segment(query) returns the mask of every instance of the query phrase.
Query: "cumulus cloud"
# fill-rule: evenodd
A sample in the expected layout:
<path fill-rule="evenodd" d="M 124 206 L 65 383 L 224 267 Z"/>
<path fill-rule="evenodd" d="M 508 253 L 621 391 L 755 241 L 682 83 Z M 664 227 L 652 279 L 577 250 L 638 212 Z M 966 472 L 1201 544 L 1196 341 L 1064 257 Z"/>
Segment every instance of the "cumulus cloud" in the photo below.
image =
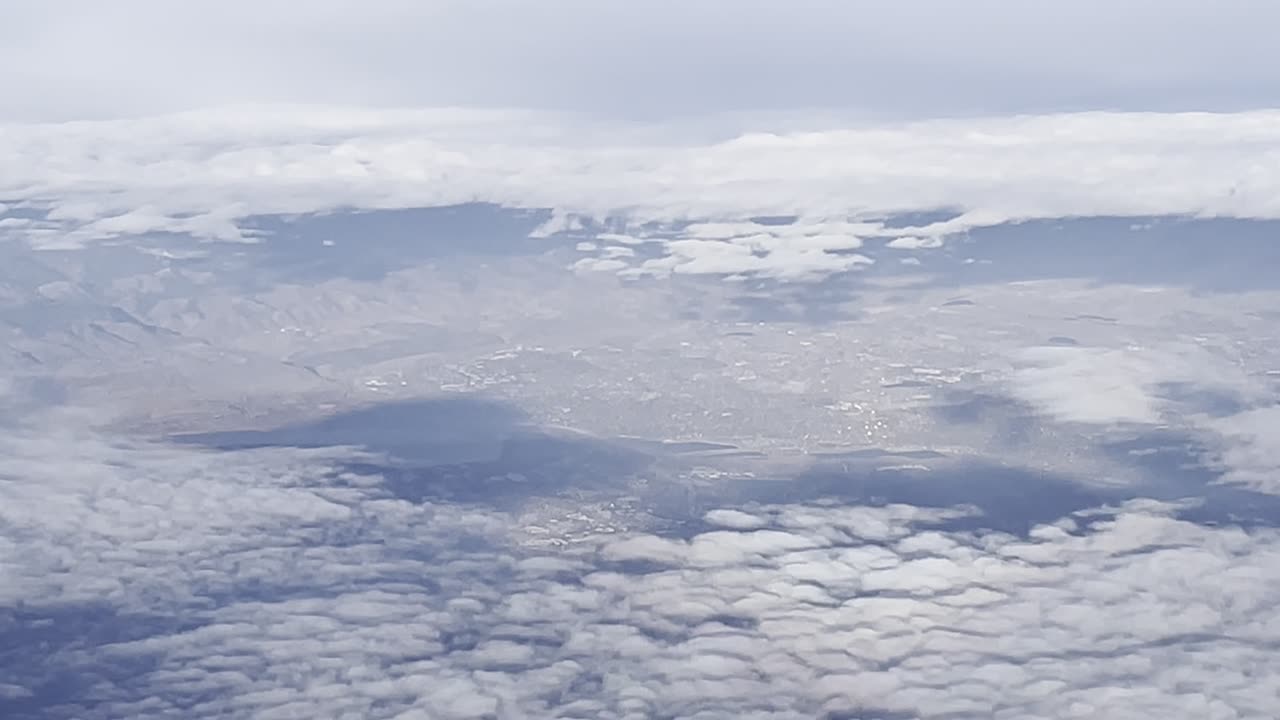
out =
<path fill-rule="evenodd" d="M 863 245 L 861 235 L 887 232 L 880 223 L 797 221 L 779 225 L 770 225 L 754 222 L 707 222 L 693 223 L 666 237 L 657 239 L 666 249 L 667 255 L 624 265 L 623 276 L 666 276 L 672 274 L 712 274 L 716 275 L 772 277 L 787 280 L 799 280 L 830 275 L 873 263 L 869 257 L 852 252 Z M 605 263 L 621 257 L 636 258 L 635 251 L 623 246 L 609 246 L 600 251 Z M 629 245 L 647 239 L 642 236 Z"/>
<path fill-rule="evenodd" d="M 904 236 L 892 240 L 885 245 L 893 249 L 907 250 L 928 249 L 940 247 L 943 243 L 941 237 L 931 237 L 923 238 L 911 236 Z"/>
<path fill-rule="evenodd" d="M 960 529 L 971 510 L 808 502 L 710 510 L 707 529 L 683 538 L 642 532 L 592 536 L 551 549 L 520 544 L 516 517 L 477 506 L 411 502 L 388 493 L 377 475 L 344 472 L 345 449 L 212 452 L 120 440 L 61 417 L 56 424 L 33 419 L 2 438 L 0 498 L 0 705 L 9 717 L 340 717 L 391 718 L 903 716 L 1027 718 L 1168 716 L 1249 717 L 1270 713 L 1280 678 L 1273 649 L 1280 636 L 1271 606 L 1280 585 L 1280 535 L 1274 527 L 1204 526 L 1179 518 L 1180 506 L 1145 501 L 1081 511 L 1021 534 Z"/>

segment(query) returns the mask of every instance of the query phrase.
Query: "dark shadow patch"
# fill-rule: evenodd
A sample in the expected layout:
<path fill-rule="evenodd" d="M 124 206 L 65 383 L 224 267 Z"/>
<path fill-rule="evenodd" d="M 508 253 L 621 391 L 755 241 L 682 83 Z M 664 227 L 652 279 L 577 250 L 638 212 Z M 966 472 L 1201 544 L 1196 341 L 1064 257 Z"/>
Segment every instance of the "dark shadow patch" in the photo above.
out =
<path fill-rule="evenodd" d="M 722 614 L 715 614 L 706 618 L 702 624 L 719 624 L 740 632 L 747 631 L 755 631 L 759 626 L 760 622 L 758 618 L 744 615 Z"/>
<path fill-rule="evenodd" d="M 1138 468 L 1145 482 L 1131 490 L 1134 496 L 1174 502 L 1189 502 L 1189 506 L 1175 513 L 1179 518 L 1205 525 L 1235 525 L 1245 527 L 1280 527 L 1280 496 L 1257 492 L 1246 487 L 1220 483 L 1223 474 L 1212 462 L 1213 451 L 1204 445 L 1202 438 L 1189 431 L 1168 429 L 1148 429 L 1126 435 L 1112 435 L 1099 444 L 1100 449 L 1117 462 Z"/>
<path fill-rule="evenodd" d="M 265 430 L 230 431 L 176 435 L 169 439 L 181 443 L 201 445 L 223 450 L 275 447 L 319 448 L 337 446 L 356 446 L 408 462 L 443 464 L 497 456 L 503 441 L 526 423 L 525 415 L 509 404 L 471 395 L 460 395 L 385 403 L 345 412 L 319 420 Z"/>
<path fill-rule="evenodd" d="M 386 457 L 386 463 L 352 462 L 345 469 L 356 474 L 383 476 L 385 487 L 397 497 L 415 502 L 434 500 L 486 504 L 506 510 L 520 508 L 530 499 L 569 492 L 597 493 L 609 490 L 620 494 L 634 474 L 648 466 L 654 458 L 626 442 L 608 441 L 574 433 L 545 431 L 528 422 L 522 413 L 507 403 L 471 396 L 442 396 L 430 399 L 388 403 L 339 414 L 317 421 L 272 429 L 179 435 L 172 440 L 226 450 L 271 447 L 315 448 L 352 445 Z"/>
<path fill-rule="evenodd" d="M 1156 385 L 1156 394 L 1168 401 L 1176 403 L 1184 409 L 1192 412 L 1205 414 L 1214 417 L 1224 417 L 1244 412 L 1247 408 L 1246 400 L 1238 393 L 1228 389 L 1208 388 L 1188 382 L 1163 382 Z"/>
<path fill-rule="evenodd" d="M 1087 441 L 1120 466 L 1136 472 L 1136 481 L 1127 487 L 1097 492 L 1099 502 L 1117 503 L 1140 498 L 1191 504 L 1177 516 L 1203 524 L 1280 527 L 1280 497 L 1220 482 L 1224 472 L 1214 464 L 1214 450 L 1204 444 L 1204 438 L 1192 431 L 1145 426 L 1116 424 L 1079 438 Z M 935 417 L 948 423 L 980 425 L 1007 447 L 1032 447 L 1039 442 L 1050 442 L 1062 426 L 1042 416 L 1022 402 L 1006 396 L 974 391 L 952 393 L 945 402 L 932 408 Z M 1222 417 L 1246 410 L 1244 400 L 1231 392 L 1208 389 L 1187 383 L 1166 383 L 1159 386 L 1161 396 L 1183 405 L 1190 412 Z M 1079 481 L 1068 481 L 1083 489 Z"/>
<path fill-rule="evenodd" d="M 1010 397 L 985 391 L 950 391 L 942 401 L 929 407 L 929 411 L 937 420 L 950 424 L 982 425 L 989 428 L 989 432 L 1008 446 L 1024 446 L 1039 437 L 1046 426 L 1047 421 L 1027 404 Z"/>
<path fill-rule="evenodd" d="M 626 560 L 596 560 L 595 567 L 600 571 L 616 573 L 622 575 L 634 577 L 671 571 L 674 565 L 652 560 L 634 559 Z"/>
<path fill-rule="evenodd" d="M 902 229 L 916 227 L 922 227 L 937 223 L 953 220 L 961 216 L 963 211 L 956 208 L 938 208 L 938 209 L 898 213 L 879 219 L 884 227 L 892 229 Z"/>
<path fill-rule="evenodd" d="M 492 460 L 441 465 L 402 465 L 374 468 L 385 477 L 386 487 L 397 497 L 415 502 L 433 500 L 485 504 L 504 510 L 516 510 L 532 499 L 569 493 L 597 494 L 606 492 L 623 493 L 631 477 L 652 462 L 648 456 L 607 442 L 571 440 L 535 432 L 515 434 L 501 441 L 498 456 Z"/>
<path fill-rule="evenodd" d="M 768 227 L 780 227 L 794 225 L 800 218 L 794 215 L 779 215 L 777 216 L 756 216 L 748 218 L 749 222 Z"/>
<path fill-rule="evenodd" d="M 939 509 L 971 506 L 978 509 L 978 514 L 922 525 L 931 528 L 952 531 L 998 531 L 1024 536 L 1035 526 L 1053 522 L 1072 513 L 1117 501 L 1124 496 L 1115 492 L 1085 487 L 1075 480 L 1062 475 L 974 460 L 932 463 L 929 470 L 880 471 L 874 464 L 824 461 L 788 480 L 743 480 L 735 482 L 731 488 L 740 503 L 772 504 L 834 500 L 845 504 L 878 506 L 900 504 Z"/>

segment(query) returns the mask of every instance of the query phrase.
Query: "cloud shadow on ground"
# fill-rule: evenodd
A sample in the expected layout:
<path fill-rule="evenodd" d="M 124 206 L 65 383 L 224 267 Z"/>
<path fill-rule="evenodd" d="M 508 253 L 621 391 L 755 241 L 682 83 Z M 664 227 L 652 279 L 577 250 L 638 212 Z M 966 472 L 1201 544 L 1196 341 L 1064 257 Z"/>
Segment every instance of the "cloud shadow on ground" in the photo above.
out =
<path fill-rule="evenodd" d="M 537 427 L 515 406 L 496 400 L 470 395 L 442 396 L 421 400 L 391 402 L 338 414 L 324 419 L 266 430 L 218 432 L 177 436 L 173 440 L 224 450 L 269 447 L 301 447 L 356 446 L 387 459 L 385 463 L 353 462 L 347 467 L 352 473 L 384 476 L 387 488 L 398 497 L 416 502 L 432 500 L 483 504 L 505 510 L 516 509 L 528 500 L 573 490 L 592 492 L 611 490 L 622 493 L 629 478 L 652 462 L 653 457 L 631 442 L 605 440 L 571 432 Z"/>

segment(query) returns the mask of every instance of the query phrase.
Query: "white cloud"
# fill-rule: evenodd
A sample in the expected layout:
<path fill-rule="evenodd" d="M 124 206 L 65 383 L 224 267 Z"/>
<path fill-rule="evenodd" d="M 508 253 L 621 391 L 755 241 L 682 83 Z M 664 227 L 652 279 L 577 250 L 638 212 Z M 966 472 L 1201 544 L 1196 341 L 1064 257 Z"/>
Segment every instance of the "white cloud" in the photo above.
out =
<path fill-rule="evenodd" d="M 1217 453 L 1216 462 L 1225 473 L 1222 481 L 1237 483 L 1268 493 L 1280 494 L 1280 406 L 1273 405 L 1253 408 L 1232 415 L 1205 421 L 1206 429 L 1213 434 Z"/>
<path fill-rule="evenodd" d="M 1269 111 L 1226 114 L 1088 114 L 934 121 L 777 135 L 755 133 L 711 144 L 675 127 L 644 133 L 554 115 L 481 111 L 392 111 L 258 108 L 186 114 L 145 120 L 53 125 L 8 125 L 0 136 L 0 196 L 48 212 L 50 221 L 6 229 L 45 248 L 150 232 L 179 232 L 217 240 L 254 240 L 236 224 L 253 214 L 318 212 L 342 207 L 375 208 L 430 206 L 480 201 L 556 210 L 554 223 L 537 234 L 580 226 L 579 217 L 622 217 L 637 225 L 652 220 L 674 229 L 662 236 L 638 231 L 609 236 L 625 244 L 660 243 L 667 256 L 621 260 L 624 250 L 605 250 L 606 268 L 648 273 L 720 273 L 806 277 L 843 271 L 868 261 L 852 252 L 868 238 L 890 238 L 893 247 L 931 248 L 946 234 L 1013 220 L 1067 216 L 1191 214 L 1280 218 L 1280 162 L 1265 162 L 1280 144 L 1280 113 Z M 953 207 L 963 213 L 953 219 L 915 228 L 886 227 L 874 218 L 899 211 Z M 796 223 L 782 226 L 740 221 L 754 216 L 799 216 Z"/>
<path fill-rule="evenodd" d="M 479 609 L 463 619 L 431 610 L 433 597 L 409 592 L 352 594 L 306 602 L 240 603 L 218 610 L 208 629 L 103 649 L 111 656 L 158 653 L 164 660 L 146 679 L 152 692 L 181 693 L 173 673 L 180 667 L 199 670 L 238 655 L 251 664 L 271 646 L 269 671 L 254 677 L 205 674 L 217 700 L 197 707 L 197 716 L 217 711 L 357 711 L 376 698 L 399 712 L 410 705 L 433 717 L 470 717 L 477 713 L 605 716 L 625 712 L 720 717 L 791 712 L 806 716 L 862 708 L 929 718 L 963 712 L 1002 717 L 1068 717 L 1087 708 L 1094 717 L 1126 717 L 1146 712 L 1251 713 L 1264 712 L 1274 687 L 1267 648 L 1277 632 L 1267 612 L 1277 556 L 1276 533 L 1206 528 L 1175 520 L 1157 508 L 1133 507 L 1099 517 L 1087 532 L 1041 527 L 1030 537 L 950 535 L 926 544 L 910 526 L 896 525 L 896 545 L 828 548 L 813 540 L 738 562 L 683 565 L 640 576 L 588 571 L 581 586 L 517 580 L 506 586 L 496 573 L 470 577 L 469 595 L 480 598 Z M 475 642 L 452 648 L 442 636 L 470 627 Z M 808 508 L 806 512 L 841 527 L 843 510 Z M 543 643 L 493 637 L 489 628 L 517 637 L 536 638 L 548 625 L 554 631 Z M 721 540 L 698 536 L 693 543 L 729 549 L 737 539 L 731 532 Z M 325 647 L 344 664 L 325 671 Z M 311 678 L 305 687 L 284 685 L 285 677 Z M 264 626 L 273 629 L 264 637 L 243 634 Z M 284 618 L 309 616 L 317 620 L 288 623 Z M 1193 567 L 1197 583 L 1181 581 Z M 374 673 L 350 672 L 373 663 Z"/>
<path fill-rule="evenodd" d="M 942 238 L 938 237 L 930 237 L 924 238 L 912 236 L 904 236 L 892 240 L 885 245 L 890 248 L 908 250 L 940 248 L 943 243 Z"/>
<path fill-rule="evenodd" d="M 625 274 L 664 276 L 674 273 L 681 274 L 755 275 L 797 280 L 823 276 L 872 263 L 869 258 L 856 254 L 833 254 L 819 248 L 805 248 L 802 240 L 794 243 L 786 240 L 766 243 L 769 249 L 753 249 L 751 242 L 709 240 L 679 239 L 665 242 L 668 255 L 661 258 L 645 260 L 627 270 Z M 596 261 L 605 264 L 611 260 Z"/>
<path fill-rule="evenodd" d="M 36 716 L 53 707 L 77 717 L 559 717 L 813 717 L 836 712 L 896 713 L 924 719 L 972 715 L 997 718 L 1126 717 L 1142 716 L 1251 717 L 1269 713 L 1279 690 L 1273 598 L 1280 587 L 1280 531 L 1202 525 L 1178 519 L 1176 507 L 1148 501 L 1086 511 L 1020 535 L 947 529 L 965 510 L 794 504 L 712 510 L 705 518 L 719 527 L 684 540 L 643 533 L 591 538 L 552 552 L 513 544 L 513 516 L 472 506 L 415 504 L 389 496 L 378 482 L 354 482 L 339 471 L 346 450 L 215 453 L 123 441 L 93 432 L 72 417 L 32 421 L 0 438 L 0 604 L 19 629 L 0 669 L 0 694 Z M 618 572 L 617 561 L 652 560 L 644 574 Z M 88 613 L 106 607 L 113 632 L 98 631 Z M 95 631 L 62 638 L 56 618 Z M 37 647 L 40 637 L 61 650 L 51 656 Z"/>
<path fill-rule="evenodd" d="M 726 509 L 711 510 L 703 517 L 708 523 L 728 528 L 743 530 L 757 529 L 766 525 L 768 521 L 756 515 L 736 510 Z"/>
<path fill-rule="evenodd" d="M 1153 393 L 1158 365 L 1140 354 L 1117 349 L 1065 348 L 1035 348 L 1023 354 L 1030 363 L 1017 371 L 1013 381 L 1014 394 L 1034 407 L 1058 419 L 1070 422 L 1099 423 L 1133 422 L 1138 423 L 1154 423 L 1159 421 L 1158 399 Z"/>
<path fill-rule="evenodd" d="M 573 263 L 571 267 L 576 271 L 581 272 L 609 272 L 622 270 L 628 267 L 627 263 L 621 260 L 612 258 L 583 258 Z"/>
<path fill-rule="evenodd" d="M 1167 397 L 1167 386 L 1188 384 L 1200 390 L 1241 394 L 1246 399 L 1261 399 L 1263 391 L 1240 366 L 1219 354 L 1196 345 L 1172 342 L 1158 347 L 1040 347 L 1024 350 L 1011 380 L 1012 394 L 1040 411 L 1061 421 L 1084 423 L 1159 423 L 1173 413 L 1194 415 L 1201 410 Z"/>

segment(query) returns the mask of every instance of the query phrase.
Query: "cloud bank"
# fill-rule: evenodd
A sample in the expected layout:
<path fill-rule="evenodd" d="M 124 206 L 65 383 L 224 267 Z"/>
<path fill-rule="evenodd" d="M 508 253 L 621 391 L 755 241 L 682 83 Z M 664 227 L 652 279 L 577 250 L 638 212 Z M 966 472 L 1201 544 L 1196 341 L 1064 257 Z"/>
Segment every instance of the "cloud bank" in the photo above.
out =
<path fill-rule="evenodd" d="M 779 134 L 753 133 L 711 143 L 675 128 L 630 130 L 545 114 L 477 111 L 395 111 L 259 108 L 185 114 L 135 121 L 5 126 L 0 136 L 0 197 L 10 207 L 0 230 L 41 247 L 67 247 L 97 240 L 153 233 L 181 233 L 223 241 L 254 241 L 243 220 L 254 215 L 447 205 L 480 201 L 556 212 L 545 232 L 581 227 L 580 219 L 612 220 L 659 244 L 660 259 L 610 247 L 589 267 L 646 273 L 707 272 L 788 276 L 848 269 L 862 262 L 850 251 L 877 237 L 915 248 L 935 246 L 937 237 L 1013 220 L 1102 215 L 1186 215 L 1280 218 L 1280 111 L 1227 114 L 1087 114 L 946 120 Z M 879 220 L 895 212 L 952 208 L 959 217 L 915 228 L 887 227 Z M 800 227 L 787 230 L 742 227 L 742 219 L 759 216 L 797 216 Z M 707 234 L 708 224 L 680 231 L 688 221 L 730 221 L 739 230 Z"/>

